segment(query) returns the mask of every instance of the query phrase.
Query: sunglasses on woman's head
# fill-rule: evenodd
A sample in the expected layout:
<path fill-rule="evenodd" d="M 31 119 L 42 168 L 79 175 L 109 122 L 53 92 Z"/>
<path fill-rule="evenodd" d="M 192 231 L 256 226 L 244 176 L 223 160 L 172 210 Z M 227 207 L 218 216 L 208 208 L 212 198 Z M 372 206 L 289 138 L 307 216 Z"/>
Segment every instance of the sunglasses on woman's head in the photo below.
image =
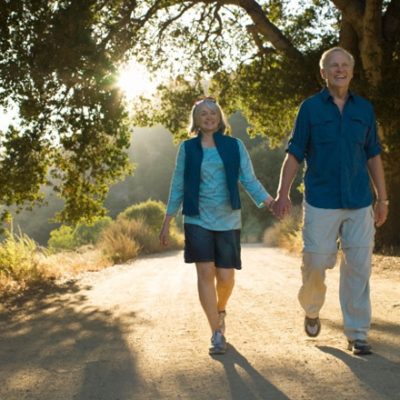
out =
<path fill-rule="evenodd" d="M 215 98 L 211 96 L 206 96 L 208 97 L 202 97 L 196 100 L 194 104 L 196 106 L 200 104 L 205 101 L 212 101 L 210 102 L 216 103 L 217 102 Z"/>

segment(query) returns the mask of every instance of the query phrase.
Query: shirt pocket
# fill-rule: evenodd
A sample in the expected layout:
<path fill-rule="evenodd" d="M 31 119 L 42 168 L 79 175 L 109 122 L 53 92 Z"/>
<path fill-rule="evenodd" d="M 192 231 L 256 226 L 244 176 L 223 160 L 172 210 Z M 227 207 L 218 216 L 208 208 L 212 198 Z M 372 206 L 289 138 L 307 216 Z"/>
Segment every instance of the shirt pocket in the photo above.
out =
<path fill-rule="evenodd" d="M 316 118 L 311 121 L 311 137 L 313 142 L 318 145 L 321 144 L 321 145 L 331 143 L 335 141 L 336 139 L 335 131 L 334 120 L 328 117 L 329 118 L 318 119 Z"/>
<path fill-rule="evenodd" d="M 367 135 L 369 128 L 368 123 L 364 118 L 357 116 L 353 116 L 350 120 L 349 138 L 352 142 L 356 143 L 361 146 L 362 146 L 366 143 Z"/>

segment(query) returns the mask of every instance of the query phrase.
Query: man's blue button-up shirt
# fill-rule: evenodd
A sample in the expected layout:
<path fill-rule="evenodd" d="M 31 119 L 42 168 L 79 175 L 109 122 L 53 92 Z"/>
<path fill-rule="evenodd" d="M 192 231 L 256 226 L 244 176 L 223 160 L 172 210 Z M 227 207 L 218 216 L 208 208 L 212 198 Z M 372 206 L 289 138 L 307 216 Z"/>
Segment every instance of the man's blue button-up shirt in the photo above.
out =
<path fill-rule="evenodd" d="M 327 88 L 317 94 L 305 100 L 300 107 L 292 134 L 288 144 L 287 151 L 295 157 L 300 164 L 305 158 L 306 168 L 304 180 L 305 186 L 305 200 L 312 206 L 325 209 L 360 208 L 369 206 L 373 200 L 367 164 L 367 160 L 381 153 L 381 147 L 377 133 L 375 116 L 371 103 L 361 97 L 350 92 L 342 112 L 338 108 Z"/>

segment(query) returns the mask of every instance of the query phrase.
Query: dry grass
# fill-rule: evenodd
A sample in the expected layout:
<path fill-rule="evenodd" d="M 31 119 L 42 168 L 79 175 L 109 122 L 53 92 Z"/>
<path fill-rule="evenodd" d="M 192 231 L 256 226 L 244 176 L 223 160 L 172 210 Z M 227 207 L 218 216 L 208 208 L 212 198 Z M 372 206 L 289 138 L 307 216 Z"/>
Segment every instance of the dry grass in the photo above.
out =
<path fill-rule="evenodd" d="M 301 231 L 302 217 L 302 211 L 301 207 L 294 207 L 291 214 L 283 219 L 277 222 L 270 228 L 266 229 L 263 236 L 263 243 L 269 246 L 282 248 L 287 250 L 292 253 L 300 254 L 302 249 L 302 235 Z"/>
<path fill-rule="evenodd" d="M 167 248 L 159 246 L 158 233 L 153 231 L 148 225 L 141 220 L 127 220 L 121 218 L 111 224 L 103 233 L 101 240 L 96 246 L 90 245 L 81 247 L 74 251 L 64 251 L 56 253 L 52 253 L 44 249 L 39 248 L 35 242 L 25 235 L 12 235 L 2 243 L 0 243 L 0 293 L 3 298 L 16 294 L 20 294 L 30 288 L 46 284 L 65 277 L 72 277 L 86 271 L 97 271 L 117 263 L 133 260 L 141 254 L 150 254 L 183 247 L 183 239 L 182 234 L 172 230 L 170 244 Z"/>
<path fill-rule="evenodd" d="M 66 251 L 48 255 L 42 257 L 40 261 L 46 272 L 47 277 L 57 279 L 66 276 L 76 275 L 82 272 L 89 271 L 97 271 L 107 267 L 112 264 L 104 255 L 101 250 L 92 246 L 84 246 L 75 251 Z"/>
<path fill-rule="evenodd" d="M 129 221 L 125 220 L 118 223 L 114 222 L 103 232 L 102 237 L 99 243 L 99 246 L 106 257 L 115 263 L 124 262 L 135 258 L 139 255 L 141 248 L 139 244 L 134 238 L 143 227 L 135 221 Z"/>
<path fill-rule="evenodd" d="M 140 219 L 137 220 L 133 219 L 119 218 L 109 226 L 103 233 L 99 245 L 106 256 L 114 262 L 125 262 L 135 258 L 140 254 L 152 254 L 168 250 L 177 249 L 181 249 L 183 245 L 183 240 L 182 235 L 171 229 L 170 242 L 167 248 L 160 246 L 157 232 L 150 228 L 149 225 Z"/>

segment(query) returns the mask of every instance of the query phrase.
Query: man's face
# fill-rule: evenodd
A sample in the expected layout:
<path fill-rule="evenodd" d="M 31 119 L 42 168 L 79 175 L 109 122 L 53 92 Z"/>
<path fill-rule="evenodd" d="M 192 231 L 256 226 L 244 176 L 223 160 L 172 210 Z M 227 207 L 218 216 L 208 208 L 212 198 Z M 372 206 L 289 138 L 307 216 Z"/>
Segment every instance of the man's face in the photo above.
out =
<path fill-rule="evenodd" d="M 353 76 L 353 66 L 351 61 L 348 56 L 344 53 L 340 51 L 335 51 L 331 53 L 325 61 L 325 65 L 321 72 L 321 76 L 326 82 L 328 88 L 348 89 L 350 83 Z"/>

